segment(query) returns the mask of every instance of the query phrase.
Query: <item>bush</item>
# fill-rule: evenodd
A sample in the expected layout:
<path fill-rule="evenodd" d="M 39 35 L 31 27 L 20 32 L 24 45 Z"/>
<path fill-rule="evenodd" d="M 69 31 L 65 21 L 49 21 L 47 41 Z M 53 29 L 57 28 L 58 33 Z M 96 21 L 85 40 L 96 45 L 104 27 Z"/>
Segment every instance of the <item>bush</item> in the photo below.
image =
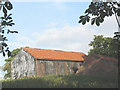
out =
<path fill-rule="evenodd" d="M 118 81 L 112 78 L 112 76 L 98 76 L 90 75 L 92 76 L 84 75 L 80 75 L 73 74 L 69 75 L 51 75 L 39 77 L 22 78 L 11 80 L 13 79 L 4 80 L 2 81 L 3 87 L 4 88 L 115 88 L 119 87 L 116 85 L 118 85 Z"/>

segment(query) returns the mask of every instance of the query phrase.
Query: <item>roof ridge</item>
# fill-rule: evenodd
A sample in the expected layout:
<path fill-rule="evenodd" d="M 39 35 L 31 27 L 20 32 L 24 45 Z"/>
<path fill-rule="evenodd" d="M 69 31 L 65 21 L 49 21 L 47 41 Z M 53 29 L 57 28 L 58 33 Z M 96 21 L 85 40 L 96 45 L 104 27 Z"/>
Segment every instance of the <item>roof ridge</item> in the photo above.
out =
<path fill-rule="evenodd" d="M 84 54 L 85 53 L 81 52 L 69 51 L 60 50 L 54 49 L 47 49 L 35 48 L 26 48 L 29 49 L 36 49 L 45 50 L 58 51 L 65 52 L 76 53 L 80 53 Z M 24 47 L 24 49 L 25 49 L 25 48 Z"/>

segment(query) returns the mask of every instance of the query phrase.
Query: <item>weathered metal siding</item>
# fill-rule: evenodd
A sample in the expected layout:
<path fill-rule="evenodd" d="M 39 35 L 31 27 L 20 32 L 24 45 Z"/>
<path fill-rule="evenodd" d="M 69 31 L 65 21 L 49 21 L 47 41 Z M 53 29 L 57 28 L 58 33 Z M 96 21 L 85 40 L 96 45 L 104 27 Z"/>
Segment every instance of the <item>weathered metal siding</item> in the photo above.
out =
<path fill-rule="evenodd" d="M 72 62 L 68 61 L 56 60 L 58 61 L 52 60 L 53 61 L 47 60 L 41 60 L 33 59 L 35 58 L 31 56 L 28 52 L 24 51 L 24 49 L 22 49 L 16 56 L 12 62 L 11 63 L 11 73 L 12 79 L 13 79 L 26 76 L 28 77 L 34 75 L 40 76 L 52 74 L 56 75 L 61 74 L 71 74 L 76 72 L 74 70 L 73 67 L 75 68 L 78 68 L 79 70 L 81 62 Z"/>
<path fill-rule="evenodd" d="M 37 76 L 39 76 L 53 74 L 57 75 L 58 74 L 70 74 L 74 73 L 73 67 L 76 68 L 78 68 L 79 70 L 81 62 L 69 62 L 65 61 L 67 62 L 63 61 L 64 62 L 60 61 L 47 61 L 43 60 L 45 61 L 40 60 L 36 60 L 36 71 L 37 69 L 36 73 L 37 71 Z"/>
<path fill-rule="evenodd" d="M 35 65 L 34 58 L 29 54 L 22 49 L 16 56 L 14 59 L 11 63 L 11 73 L 12 79 L 13 79 L 26 76 L 30 76 L 35 75 Z"/>

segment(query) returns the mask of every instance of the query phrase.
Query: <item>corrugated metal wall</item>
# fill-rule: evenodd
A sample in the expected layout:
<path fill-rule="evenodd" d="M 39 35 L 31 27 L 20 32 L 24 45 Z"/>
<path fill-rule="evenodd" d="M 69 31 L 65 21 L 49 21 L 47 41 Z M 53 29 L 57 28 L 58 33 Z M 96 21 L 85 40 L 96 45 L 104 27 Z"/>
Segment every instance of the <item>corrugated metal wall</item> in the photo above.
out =
<path fill-rule="evenodd" d="M 74 71 L 73 67 L 76 68 L 78 68 L 79 70 L 81 62 L 69 62 L 65 61 L 67 62 L 63 61 L 64 62 L 60 61 L 46 61 L 36 60 L 36 72 L 37 76 L 47 75 L 52 74 L 56 75 L 59 74 L 70 74 L 74 73 Z"/>

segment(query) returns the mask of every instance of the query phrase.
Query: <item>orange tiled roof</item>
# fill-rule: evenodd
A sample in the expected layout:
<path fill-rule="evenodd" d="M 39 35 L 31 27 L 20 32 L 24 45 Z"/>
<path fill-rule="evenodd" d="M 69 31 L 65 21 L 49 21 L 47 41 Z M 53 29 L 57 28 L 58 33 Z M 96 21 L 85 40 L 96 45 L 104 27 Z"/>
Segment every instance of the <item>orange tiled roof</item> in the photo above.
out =
<path fill-rule="evenodd" d="M 80 61 L 84 61 L 84 57 L 87 56 L 83 53 L 75 52 L 70 52 L 55 50 L 51 50 L 43 49 L 29 48 L 24 48 L 24 50 L 31 54 L 31 55 L 37 59 L 50 59 L 61 60 L 65 60 Z"/>

